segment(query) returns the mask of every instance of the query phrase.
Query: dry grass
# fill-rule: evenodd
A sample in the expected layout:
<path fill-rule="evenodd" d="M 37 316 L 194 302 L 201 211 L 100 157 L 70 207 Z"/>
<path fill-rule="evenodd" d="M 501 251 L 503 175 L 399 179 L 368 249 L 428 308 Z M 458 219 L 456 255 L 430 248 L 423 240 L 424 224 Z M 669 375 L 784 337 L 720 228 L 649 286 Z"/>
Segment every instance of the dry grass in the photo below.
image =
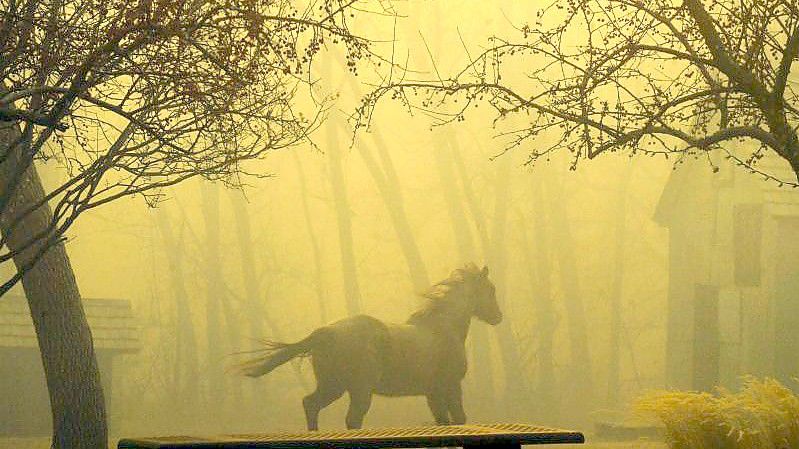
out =
<path fill-rule="evenodd" d="M 634 442 L 616 442 L 588 443 L 584 445 L 554 446 L 542 446 L 542 448 L 560 449 L 564 449 L 567 447 L 575 449 L 581 448 L 584 449 L 667 449 L 666 444 L 661 442 L 641 441 L 636 441 Z"/>
<path fill-rule="evenodd" d="M 636 410 L 656 417 L 665 425 L 668 445 L 674 449 L 783 449 L 799 447 L 799 398 L 789 389 L 773 379 L 760 380 L 749 377 L 739 393 L 719 389 L 715 394 L 686 392 L 658 392 L 645 396 L 636 403 Z"/>

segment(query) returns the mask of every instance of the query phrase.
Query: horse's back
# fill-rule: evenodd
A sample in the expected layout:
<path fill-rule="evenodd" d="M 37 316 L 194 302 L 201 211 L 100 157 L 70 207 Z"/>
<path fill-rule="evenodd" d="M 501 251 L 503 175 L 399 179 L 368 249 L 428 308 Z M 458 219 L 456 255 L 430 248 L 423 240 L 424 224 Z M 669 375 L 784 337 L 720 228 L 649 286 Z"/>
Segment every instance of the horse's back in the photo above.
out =
<path fill-rule="evenodd" d="M 312 351 L 312 361 L 318 382 L 332 382 L 346 389 L 367 386 L 376 393 L 389 396 L 424 395 L 429 393 L 436 383 L 446 378 L 457 381 L 465 374 L 465 354 L 458 356 L 464 351 L 462 346 L 454 345 L 439 333 L 423 326 L 387 323 L 366 315 L 357 315 L 333 323 L 318 330 L 325 338 Z"/>
<path fill-rule="evenodd" d="M 341 383 L 348 388 L 353 383 L 376 382 L 380 375 L 380 361 L 381 354 L 385 353 L 389 336 L 387 325 L 378 319 L 365 315 L 358 315 L 335 322 L 317 330 L 323 336 L 311 352 L 314 371 L 319 382 L 334 382 Z"/>
<path fill-rule="evenodd" d="M 330 333 L 342 342 L 352 339 L 359 339 L 363 338 L 370 339 L 385 335 L 387 325 L 382 321 L 368 315 L 361 314 L 339 320 L 324 327 Z"/>

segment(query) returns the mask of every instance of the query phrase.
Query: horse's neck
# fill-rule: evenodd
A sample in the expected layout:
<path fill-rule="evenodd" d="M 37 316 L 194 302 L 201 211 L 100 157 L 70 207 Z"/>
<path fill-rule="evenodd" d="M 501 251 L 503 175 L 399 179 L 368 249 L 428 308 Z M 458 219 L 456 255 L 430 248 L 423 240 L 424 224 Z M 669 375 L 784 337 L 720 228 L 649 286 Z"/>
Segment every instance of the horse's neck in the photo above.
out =
<path fill-rule="evenodd" d="M 471 320 L 471 316 L 466 314 L 450 314 L 442 313 L 425 321 L 423 324 L 432 328 L 449 333 L 456 337 L 459 341 L 464 342 L 468 334 Z"/>
<path fill-rule="evenodd" d="M 466 338 L 467 338 L 471 322 L 471 317 L 469 316 L 464 318 L 463 322 L 458 324 L 458 327 L 455 331 L 457 336 L 461 342 L 465 342 Z"/>

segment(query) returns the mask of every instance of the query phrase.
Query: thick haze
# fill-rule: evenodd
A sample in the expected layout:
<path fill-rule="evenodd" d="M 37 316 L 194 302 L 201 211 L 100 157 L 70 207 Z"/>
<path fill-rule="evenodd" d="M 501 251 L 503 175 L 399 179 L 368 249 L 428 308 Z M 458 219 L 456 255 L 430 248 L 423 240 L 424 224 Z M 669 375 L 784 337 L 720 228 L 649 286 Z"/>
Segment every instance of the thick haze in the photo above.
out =
<path fill-rule="evenodd" d="M 524 166 L 531 141 L 506 153 L 487 112 L 476 109 L 466 121 L 435 129 L 423 114 L 408 114 L 399 103 L 381 103 L 370 130 L 353 135 L 347 120 L 372 76 L 366 72 L 352 80 L 336 59 L 324 53 L 315 66 L 319 93 L 340 92 L 340 98 L 313 137 L 318 149 L 307 145 L 271 154 L 265 160 L 245 165 L 245 171 L 273 176 L 246 178 L 243 192 L 196 179 L 164 192 L 165 198 L 157 208 L 149 208 L 140 198 L 124 199 L 85 214 L 70 232 L 67 247 L 83 297 L 129 299 L 141 326 L 141 351 L 116 360 L 112 392 L 107 392 L 113 434 L 262 431 L 305 428 L 301 400 L 306 391 L 291 364 L 255 381 L 233 372 L 234 352 L 258 348 L 257 338 L 301 339 L 321 324 L 348 316 L 341 246 L 341 216 L 349 216 L 361 311 L 387 321 L 403 321 L 421 303 L 413 276 L 433 284 L 469 261 L 489 266 L 506 319 L 496 330 L 475 320 L 469 340 L 489 342 L 482 359 L 471 359 L 464 392 L 469 421 L 528 421 L 547 425 L 582 426 L 594 415 L 622 409 L 640 392 L 665 387 L 665 334 L 668 286 L 668 230 L 654 221 L 655 209 L 674 166 L 671 160 L 610 155 L 584 162 L 573 172 L 565 158 Z M 479 49 L 490 35 L 515 37 L 513 26 L 535 18 L 534 2 L 400 1 L 395 58 L 404 60 L 409 47 L 413 56 L 406 65 L 423 73 L 449 73 L 468 59 L 464 48 Z M 413 425 L 433 422 L 423 398 L 376 399 L 365 425 Z M 176 364 L 185 363 L 185 355 L 176 358 L 179 296 L 189 308 L 199 366 L 197 379 L 175 379 Z M 614 399 L 609 391 L 613 298 L 618 298 L 621 311 L 619 396 Z M 529 393 L 521 398 L 507 391 L 500 333 L 511 337 L 521 371 L 511 375 L 523 380 Z M 543 392 L 539 382 L 542 339 L 552 337 L 555 389 Z M 392 36 L 393 19 L 374 17 L 359 24 L 366 34 L 388 42 Z M 397 220 L 406 220 L 423 265 L 410 261 L 398 235 Z M 345 398 L 321 413 L 322 428 L 343 428 Z M 175 412 L 191 402 L 174 392 L 194 381 L 199 397 L 188 412 Z M 584 333 L 589 359 L 583 360 L 572 342 Z M 308 362 L 302 361 L 301 375 L 310 386 L 313 380 Z M 494 385 L 476 382 L 481 367 Z M 347 202 L 341 201 L 336 185 L 343 180 Z M 702 164 L 697 176 L 713 177 L 712 170 Z M 544 407 L 547 392 L 554 397 L 555 408 Z M 55 170 L 44 168 L 44 178 L 60 176 Z M 427 47 L 437 64 L 431 66 Z M 335 174 L 339 160 L 342 179 Z"/>

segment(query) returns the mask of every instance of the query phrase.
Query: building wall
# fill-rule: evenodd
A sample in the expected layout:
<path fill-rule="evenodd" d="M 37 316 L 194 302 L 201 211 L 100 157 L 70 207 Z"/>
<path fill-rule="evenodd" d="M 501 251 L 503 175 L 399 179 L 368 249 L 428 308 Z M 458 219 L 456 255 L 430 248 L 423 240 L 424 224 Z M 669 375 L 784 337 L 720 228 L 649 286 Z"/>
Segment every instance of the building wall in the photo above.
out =
<path fill-rule="evenodd" d="M 51 420 L 49 412 L 49 401 L 44 379 L 41 362 L 38 351 L 31 348 L 1 348 L 0 353 L 0 379 L 4 379 L 0 386 L 4 389 L 0 391 L 0 435 L 15 436 L 36 436 L 49 434 L 51 429 Z"/>
<path fill-rule="evenodd" d="M 35 436 L 49 436 L 52 432 L 52 423 L 49 399 L 39 351 L 35 348 L 25 347 L 5 347 L 0 349 L 0 421 L 0 436 L 30 437 Z M 113 391 L 111 386 L 113 359 L 113 353 L 106 351 L 98 351 L 98 362 L 107 405 L 111 401 Z"/>
<path fill-rule="evenodd" d="M 669 333 L 667 355 L 667 386 L 682 389 L 706 388 L 707 384 L 692 378 L 697 371 L 696 364 L 708 360 L 696 351 L 708 351 L 706 330 L 713 330 L 718 341 L 718 385 L 736 389 L 744 375 L 777 376 L 790 385 L 799 374 L 799 310 L 799 192 L 730 168 L 723 168 L 720 174 L 710 175 L 701 163 L 691 163 L 675 171 L 665 190 L 656 220 L 669 229 L 670 241 Z M 697 286 L 709 285 L 717 289 L 717 316 L 700 318 L 714 321 L 711 327 L 696 323 L 697 303 Z"/>

